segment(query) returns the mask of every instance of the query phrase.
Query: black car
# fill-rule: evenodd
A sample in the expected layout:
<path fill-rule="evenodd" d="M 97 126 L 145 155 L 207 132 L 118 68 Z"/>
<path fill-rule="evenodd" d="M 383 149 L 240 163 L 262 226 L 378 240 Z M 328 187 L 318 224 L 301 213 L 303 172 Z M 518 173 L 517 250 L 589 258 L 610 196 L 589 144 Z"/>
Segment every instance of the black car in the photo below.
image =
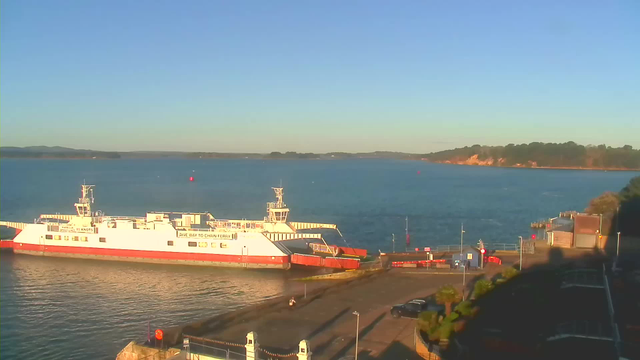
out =
<path fill-rule="evenodd" d="M 405 317 L 412 318 L 417 318 L 419 314 L 424 311 L 434 311 L 438 313 L 443 313 L 445 309 L 443 305 L 439 305 L 434 303 L 433 301 L 428 301 L 434 299 L 414 299 L 404 304 L 399 304 L 392 307 L 390 311 L 391 315 L 395 318 Z"/>

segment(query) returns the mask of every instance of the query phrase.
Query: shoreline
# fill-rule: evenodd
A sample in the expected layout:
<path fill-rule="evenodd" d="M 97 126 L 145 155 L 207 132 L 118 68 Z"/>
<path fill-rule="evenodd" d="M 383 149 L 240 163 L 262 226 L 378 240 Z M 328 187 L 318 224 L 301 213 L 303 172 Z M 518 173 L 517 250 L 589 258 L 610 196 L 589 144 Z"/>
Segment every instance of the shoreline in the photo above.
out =
<path fill-rule="evenodd" d="M 497 168 L 514 169 L 531 169 L 554 170 L 573 170 L 596 171 L 620 171 L 639 172 L 640 168 L 636 169 L 624 168 L 607 168 L 585 167 L 557 167 L 537 166 L 533 167 L 521 166 L 503 166 L 491 165 L 471 164 L 457 163 L 437 161 L 431 161 L 422 159 L 421 161 L 433 164 L 452 165 L 462 166 L 477 167 Z"/>

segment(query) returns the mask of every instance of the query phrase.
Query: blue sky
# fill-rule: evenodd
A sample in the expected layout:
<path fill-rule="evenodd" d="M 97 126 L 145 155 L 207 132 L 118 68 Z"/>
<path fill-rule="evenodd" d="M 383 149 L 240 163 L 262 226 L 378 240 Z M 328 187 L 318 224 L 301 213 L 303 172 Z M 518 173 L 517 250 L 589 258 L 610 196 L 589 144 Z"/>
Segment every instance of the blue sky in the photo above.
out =
<path fill-rule="evenodd" d="M 523 1 L 441 1 L 432 0 L 410 1 L 223 1 L 205 0 L 169 1 L 3 0 L 0 4 L 0 142 L 2 146 L 54 145 L 103 150 L 161 150 L 251 152 L 290 151 L 308 152 L 389 150 L 421 153 L 478 143 L 492 145 L 537 141 L 640 146 L 640 1 Z"/>

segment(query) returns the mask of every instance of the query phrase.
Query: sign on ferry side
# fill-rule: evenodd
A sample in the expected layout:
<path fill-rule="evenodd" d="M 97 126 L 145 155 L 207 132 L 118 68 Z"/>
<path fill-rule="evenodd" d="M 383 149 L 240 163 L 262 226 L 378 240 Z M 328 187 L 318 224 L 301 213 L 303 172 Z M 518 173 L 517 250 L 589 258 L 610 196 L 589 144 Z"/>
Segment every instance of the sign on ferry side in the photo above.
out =
<path fill-rule="evenodd" d="M 193 238 L 204 239 L 225 240 L 234 240 L 236 233 L 222 233 L 204 232 L 188 231 L 186 232 L 178 232 L 177 235 L 178 238 Z"/>

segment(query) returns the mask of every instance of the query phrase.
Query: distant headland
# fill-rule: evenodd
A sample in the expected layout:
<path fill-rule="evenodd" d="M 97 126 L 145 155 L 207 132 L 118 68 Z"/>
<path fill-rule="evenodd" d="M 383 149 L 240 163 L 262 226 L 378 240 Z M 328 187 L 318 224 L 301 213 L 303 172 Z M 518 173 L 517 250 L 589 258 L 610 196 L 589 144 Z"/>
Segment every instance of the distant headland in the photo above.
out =
<path fill-rule="evenodd" d="M 583 146 L 570 141 L 565 143 L 547 143 L 535 142 L 528 144 L 497 146 L 488 146 L 476 145 L 425 154 L 419 154 L 385 151 L 354 153 L 341 152 L 315 153 L 282 152 L 260 153 L 187 152 L 161 151 L 110 152 L 68 148 L 56 146 L 0 147 L 0 158 L 78 159 L 177 158 L 190 159 L 259 159 L 269 160 L 290 159 L 313 160 L 346 159 L 380 159 L 419 160 L 435 163 L 482 166 L 529 168 L 582 169 L 607 170 L 640 170 L 640 150 L 634 149 L 629 145 L 617 148 L 604 145 L 592 146 Z"/>
<path fill-rule="evenodd" d="M 424 156 L 423 160 L 436 163 L 506 167 L 536 168 L 577 169 L 618 170 L 640 170 L 640 150 L 634 150 L 629 144 L 619 148 L 603 145 L 594 145 L 583 146 L 570 141 L 565 143 L 549 143 L 533 142 L 529 144 L 509 144 L 505 146 L 486 146 L 478 145 L 431 153 Z"/>

